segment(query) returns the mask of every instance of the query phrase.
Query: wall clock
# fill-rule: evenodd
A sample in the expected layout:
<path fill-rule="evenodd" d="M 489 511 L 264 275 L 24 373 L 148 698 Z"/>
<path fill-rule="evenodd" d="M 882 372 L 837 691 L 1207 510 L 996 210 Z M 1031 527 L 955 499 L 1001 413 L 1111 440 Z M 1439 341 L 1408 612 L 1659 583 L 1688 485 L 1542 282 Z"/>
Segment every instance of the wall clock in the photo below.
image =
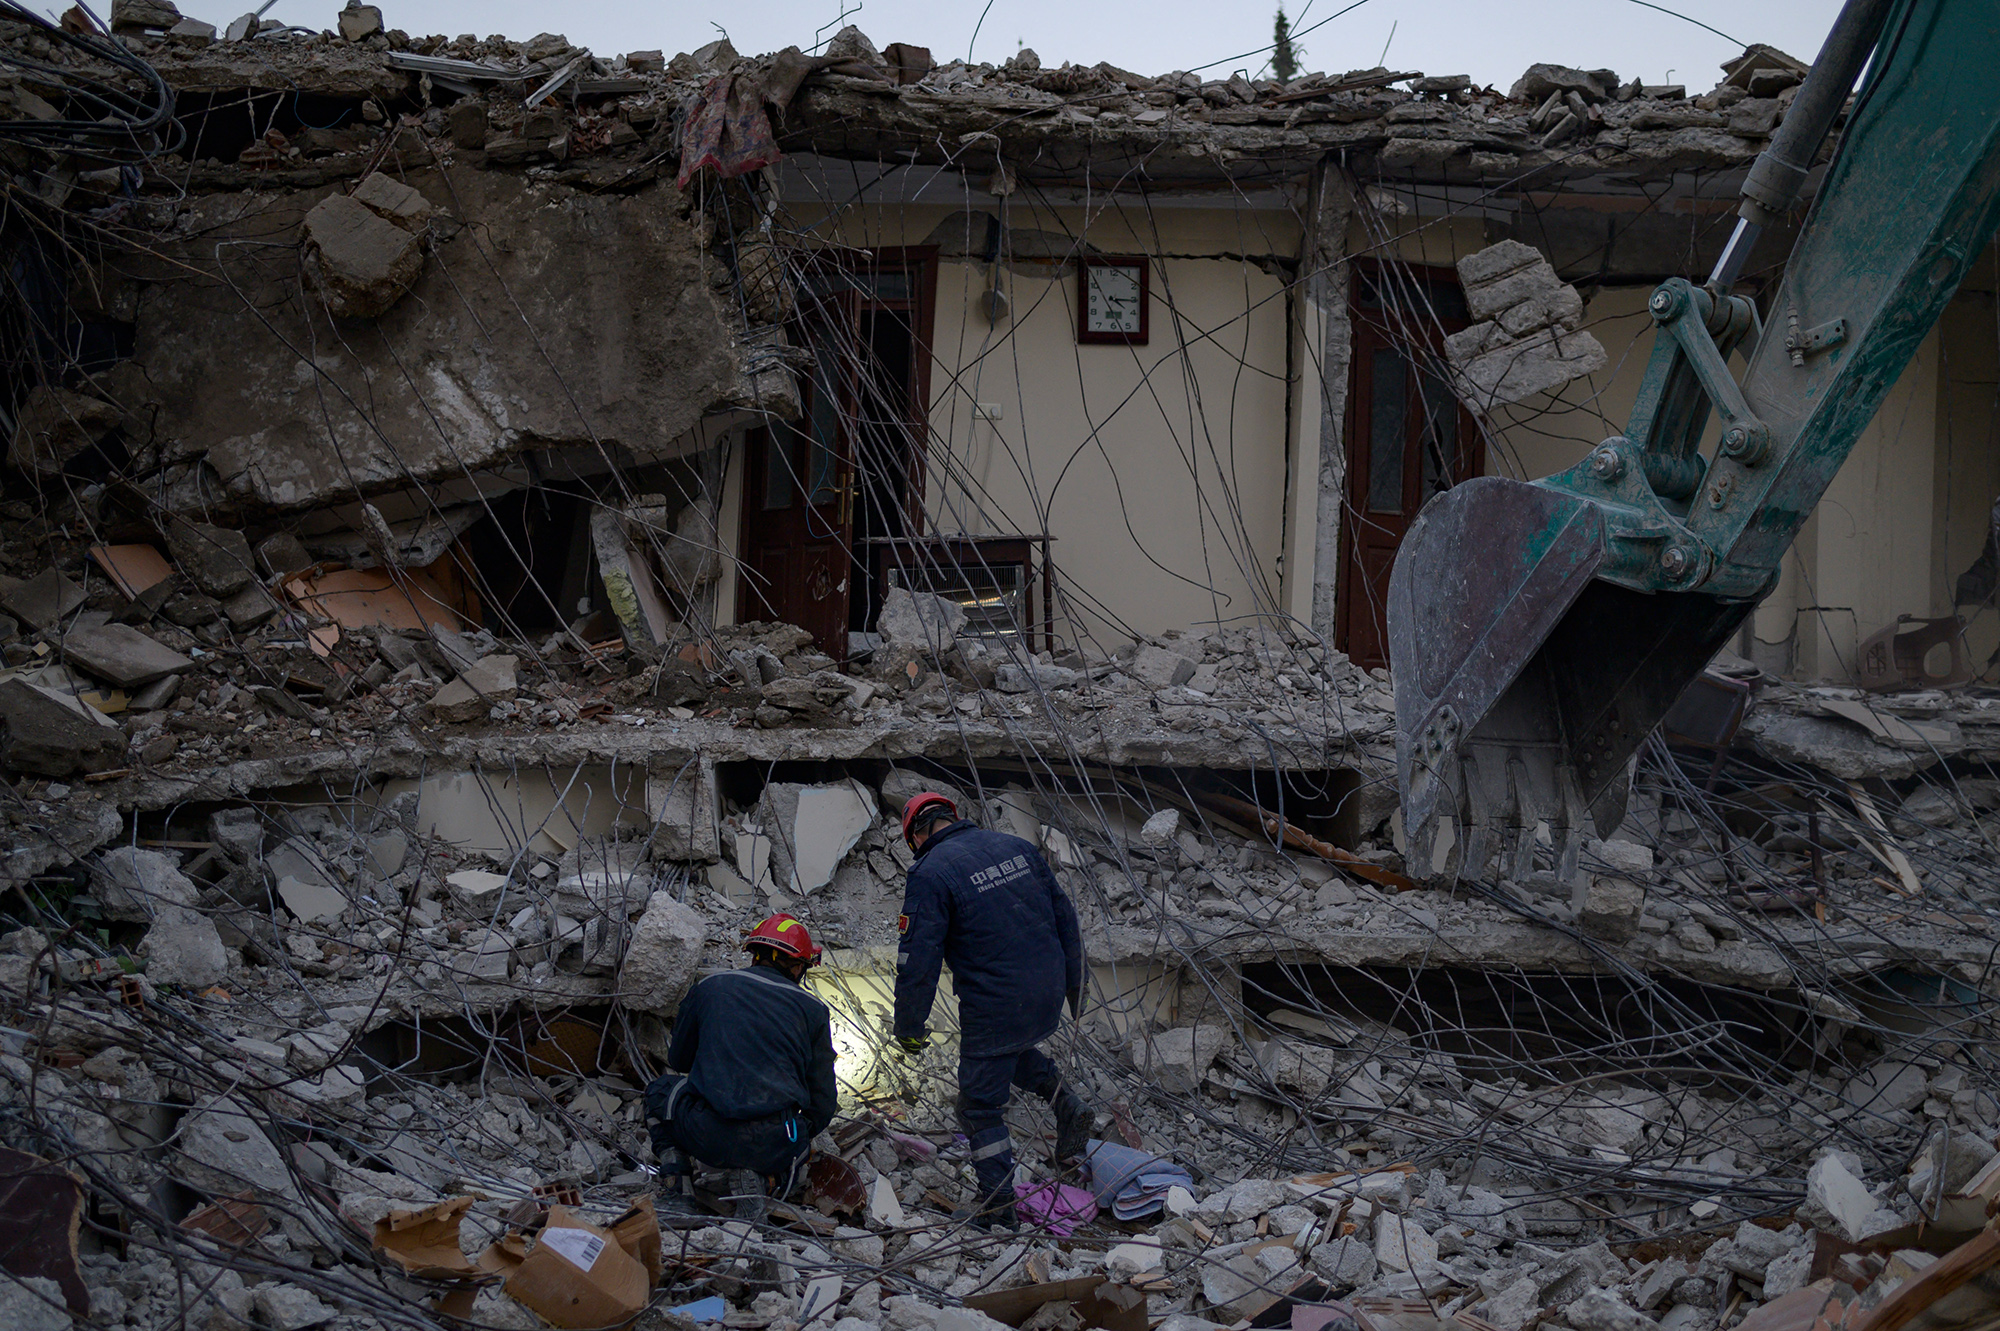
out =
<path fill-rule="evenodd" d="M 1148 340 L 1149 291 L 1149 265 L 1145 258 L 1084 257 L 1079 264 L 1078 343 L 1145 345 Z"/>

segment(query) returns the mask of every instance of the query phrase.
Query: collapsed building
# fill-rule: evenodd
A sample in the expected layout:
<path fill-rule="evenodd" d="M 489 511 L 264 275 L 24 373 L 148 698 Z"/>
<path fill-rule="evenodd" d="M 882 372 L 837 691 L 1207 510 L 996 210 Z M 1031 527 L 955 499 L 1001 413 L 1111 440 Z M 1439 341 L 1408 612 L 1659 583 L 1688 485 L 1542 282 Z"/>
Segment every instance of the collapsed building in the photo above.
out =
<path fill-rule="evenodd" d="M 1277 80 L 950 62 L 846 28 L 817 52 L 592 55 L 559 38 L 412 38 L 352 3 L 323 34 L 247 16 L 221 29 L 153 0 L 47 22 L 9 5 L 0 29 L 7 188 L 0 680 L 7 932 L 0 940 L 0 1234 L 7 1324 L 239 1327 L 607 1324 L 870 1327 L 1323 1325 L 1328 1302 L 1369 1331 L 1709 1328 L 1991 1320 L 1962 1252 L 2000 1190 L 1991 1041 L 2000 727 L 1980 678 L 1991 596 L 1993 281 L 1968 280 L 1798 546 L 1783 583 L 1640 756 L 1624 823 L 1563 882 L 1543 852 L 1489 865 L 1407 864 L 1399 833 L 1382 596 L 1399 537 L 1428 495 L 1469 476 L 1554 471 L 1616 431 L 1638 389 L 1652 285 L 1714 258 L 1741 180 L 1805 73 L 1788 55 L 1753 46 L 1705 93 L 1542 64 L 1505 90 L 1390 68 Z M 1018 1241 L 970 1234 L 948 1217 L 969 1192 L 946 1047 L 913 1069 L 888 1048 L 904 799 L 928 787 L 1043 849 L 1082 915 L 1092 998 L 1059 1054 L 1100 1109 L 1100 1138 L 1137 1156 Z M 805 1203 L 658 1232 L 639 1091 L 661 1068 L 678 996 L 770 909 L 795 911 L 832 949 L 810 982 L 834 1009 L 844 1105 Z M 571 1228 L 605 1242 L 606 1267 L 578 1291 L 547 1238 Z M 1772 229 L 1749 271 L 1771 277 L 1790 240 Z"/>

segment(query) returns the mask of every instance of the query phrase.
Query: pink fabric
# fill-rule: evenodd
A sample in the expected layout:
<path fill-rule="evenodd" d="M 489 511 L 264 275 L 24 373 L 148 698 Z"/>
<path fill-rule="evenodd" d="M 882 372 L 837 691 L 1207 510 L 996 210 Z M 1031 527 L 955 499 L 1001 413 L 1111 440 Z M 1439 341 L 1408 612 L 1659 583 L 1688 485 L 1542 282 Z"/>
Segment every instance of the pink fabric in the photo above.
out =
<path fill-rule="evenodd" d="M 1080 1188 L 1045 1181 L 1017 1196 L 1017 1217 L 1034 1228 L 1045 1231 L 1057 1237 L 1068 1237 L 1078 1228 L 1096 1218 L 1098 1207 L 1091 1193 Z"/>

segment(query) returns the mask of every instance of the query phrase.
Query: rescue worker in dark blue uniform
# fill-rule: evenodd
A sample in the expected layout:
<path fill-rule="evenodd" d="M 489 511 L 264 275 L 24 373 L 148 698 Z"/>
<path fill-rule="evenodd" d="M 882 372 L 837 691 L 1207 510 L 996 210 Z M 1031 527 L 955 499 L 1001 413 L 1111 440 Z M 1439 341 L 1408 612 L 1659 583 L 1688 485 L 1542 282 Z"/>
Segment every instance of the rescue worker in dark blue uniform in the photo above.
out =
<path fill-rule="evenodd" d="M 803 924 L 787 914 L 764 919 L 745 939 L 751 966 L 706 977 L 692 987 L 678 1007 L 667 1060 L 669 1071 L 648 1085 L 643 1100 L 668 1207 L 691 1212 L 691 1157 L 717 1168 L 742 1171 L 731 1187 L 738 1197 L 736 1218 L 762 1220 L 764 1196 L 787 1194 L 815 1136 L 828 1126 L 838 1110 L 829 1008 L 801 984 L 806 970 L 819 963 L 820 951 Z"/>
<path fill-rule="evenodd" d="M 907 876 L 895 997 L 894 1035 L 907 1056 L 921 1056 L 942 963 L 951 966 L 961 1021 L 958 1116 L 968 1137 L 980 1197 L 972 1218 L 981 1228 L 1014 1227 L 1013 1153 L 1004 1115 L 1014 1085 L 1049 1101 L 1057 1121 L 1056 1162 L 1064 1165 L 1084 1155 L 1094 1114 L 1064 1082 L 1052 1060 L 1037 1045 L 1058 1030 L 1065 998 L 1076 1017 L 1082 1002 L 1083 956 L 1075 910 L 1039 851 L 1022 838 L 982 829 L 962 818 L 944 795 L 924 792 L 909 801 L 903 816 L 904 837 L 918 857 Z"/>

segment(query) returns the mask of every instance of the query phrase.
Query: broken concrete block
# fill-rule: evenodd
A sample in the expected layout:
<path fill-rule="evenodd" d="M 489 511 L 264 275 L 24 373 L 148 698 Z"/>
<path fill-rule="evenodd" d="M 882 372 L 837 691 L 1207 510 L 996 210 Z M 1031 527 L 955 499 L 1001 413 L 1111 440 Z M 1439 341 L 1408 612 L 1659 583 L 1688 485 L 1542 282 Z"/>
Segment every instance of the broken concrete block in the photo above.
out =
<path fill-rule="evenodd" d="M 1504 241 L 1461 259 L 1458 267 L 1475 324 L 1446 338 L 1446 360 L 1454 371 L 1455 391 L 1477 409 L 1521 401 L 1602 369 L 1609 359 L 1593 336 L 1573 329 L 1582 312 L 1582 299 L 1538 252 L 1516 241 Z"/>
<path fill-rule="evenodd" d="M 402 831 L 390 830 L 371 837 L 367 844 L 363 866 L 372 874 L 380 878 L 391 878 L 400 872 L 407 858 L 409 847 L 408 837 Z"/>
<path fill-rule="evenodd" d="M 468 931 L 463 940 L 464 945 L 453 968 L 456 975 L 473 980 L 505 980 L 512 974 L 513 958 L 513 944 L 505 934 L 490 928 Z"/>
<path fill-rule="evenodd" d="M 1871 1217 L 1876 1213 L 1878 1203 L 1867 1185 L 1854 1175 L 1836 1155 L 1828 1154 L 1814 1164 L 1806 1177 L 1806 1200 L 1799 1210 L 1800 1218 L 1815 1227 L 1833 1233 L 1850 1243 L 1859 1243 L 1865 1237 Z"/>
<path fill-rule="evenodd" d="M 1767 1268 L 1762 1283 L 1765 1300 L 1774 1300 L 1802 1288 L 1809 1282 L 1814 1256 L 1814 1244 L 1808 1241 L 1800 1244 L 1784 1255 L 1772 1261 Z"/>
<path fill-rule="evenodd" d="M 1639 932 L 1646 892 L 1639 884 L 1620 878 L 1589 874 L 1584 884 L 1578 917 L 1579 927 L 1589 936 L 1613 942 L 1629 942 Z"/>
<path fill-rule="evenodd" d="M 222 611 L 236 630 L 242 632 L 262 626 L 278 614 L 281 608 L 275 599 L 263 586 L 252 584 L 222 603 Z"/>
<path fill-rule="evenodd" d="M 91 773 L 111 770 L 123 763 L 130 745 L 126 734 L 114 721 L 70 695 L 16 677 L 0 683 L 0 767 L 58 779 L 80 772 Z"/>
<path fill-rule="evenodd" d="M 513 699 L 518 693 L 516 674 L 518 657 L 508 654 L 497 654 L 482 658 L 469 669 L 439 690 L 430 701 L 431 712 L 442 722 L 459 723 L 484 718 L 495 704 Z"/>
<path fill-rule="evenodd" d="M 1415 1221 L 1384 1211 L 1376 1220 L 1374 1243 L 1375 1256 L 1380 1267 L 1390 1271 L 1419 1271 L 1438 1262 L 1437 1241 Z"/>
<path fill-rule="evenodd" d="M 1149 688 L 1156 690 L 1184 685 L 1195 673 L 1195 663 L 1179 653 L 1154 645 L 1143 645 L 1136 650 L 1122 668 Z"/>
<path fill-rule="evenodd" d="M 181 683 L 180 676 L 170 675 L 147 685 L 132 696 L 128 703 L 128 710 L 136 713 L 160 710 L 169 705 L 178 694 Z"/>
<path fill-rule="evenodd" d="M 490 913 L 499 894 L 511 881 L 507 875 L 479 870 L 462 870 L 446 875 L 445 882 L 452 898 L 475 915 L 486 915 Z"/>
<path fill-rule="evenodd" d="M 1559 302 L 1556 294 L 1567 289 L 1577 312 L 1582 308 L 1573 288 L 1566 288 L 1547 259 L 1538 259 L 1535 263 L 1486 282 L 1466 284 L 1466 299 L 1471 318 L 1476 322 L 1495 319 L 1504 312 L 1524 304 L 1545 305 Z M 1527 327 L 1542 327 L 1556 321 L 1550 319 Z"/>
<path fill-rule="evenodd" d="M 1497 242 L 1459 260 L 1456 265 L 1462 285 L 1468 286 L 1489 284 L 1544 260 L 1543 254 L 1532 246 L 1510 239 Z"/>
<path fill-rule="evenodd" d="M 1501 331 L 1510 337 L 1521 338 L 1538 329 L 1554 326 L 1573 327 L 1581 317 L 1583 309 L 1581 296 L 1569 285 L 1556 285 L 1548 289 L 1535 292 L 1525 298 L 1509 304 L 1494 316 Z"/>
<path fill-rule="evenodd" d="M 1600 102 L 1609 99 L 1619 86 L 1615 72 L 1608 70 L 1585 71 L 1546 63 L 1537 63 L 1529 68 L 1511 87 L 1508 95 L 1511 100 L 1543 101 L 1553 92 L 1576 92 L 1587 102 Z"/>
<path fill-rule="evenodd" d="M 950 647 L 966 620 L 965 608 L 957 602 L 938 596 L 897 587 L 889 591 L 877 620 L 877 628 L 889 646 L 908 645 L 936 655 Z"/>
<path fill-rule="evenodd" d="M 1178 809 L 1168 808 L 1155 813 L 1148 818 L 1141 828 L 1141 841 L 1148 845 L 1162 848 L 1173 843 L 1180 830 L 1180 813 Z"/>
<path fill-rule="evenodd" d="M 30 390 L 19 410 L 17 424 L 9 446 L 8 461 L 24 473 L 51 476 L 60 474 L 66 465 L 118 425 L 123 415 L 118 406 L 59 387 L 39 385 Z"/>
<path fill-rule="evenodd" d="M 64 636 L 61 646 L 64 654 L 95 676 L 121 689 L 134 689 L 167 676 L 193 668 L 195 662 L 136 629 L 122 624 L 109 624 L 98 627 L 74 629 Z"/>
<path fill-rule="evenodd" d="M 1910 1174 L 1905 1186 L 1912 1196 L 1927 1197 L 1936 1192 L 1944 1196 L 1957 1196 L 1996 1154 L 1993 1144 L 1979 1134 L 1962 1129 L 1953 1129 L 1946 1135 L 1934 1138 L 1919 1158 L 1919 1164 Z"/>
<path fill-rule="evenodd" d="M 934 1325 L 936 1331 L 1008 1331 L 1005 1324 L 976 1309 L 961 1307 L 939 1308 Z"/>
<path fill-rule="evenodd" d="M 387 312 L 418 277 L 424 262 L 423 238 L 401 228 L 352 197 L 335 193 L 320 202 L 308 213 L 302 226 L 306 276 L 332 313 L 338 317 L 373 318 Z"/>
<path fill-rule="evenodd" d="M 775 889 L 771 868 L 773 841 L 769 836 L 761 833 L 739 832 L 734 836 L 734 853 L 738 874 L 756 890 L 770 891 Z"/>
<path fill-rule="evenodd" d="M 256 13 L 252 12 L 240 16 L 228 24 L 224 30 L 223 39 L 231 43 L 244 41 L 257 34 L 259 26 L 259 19 Z"/>
<path fill-rule="evenodd" d="M 12 1331 L 70 1331 L 75 1324 L 66 1305 L 63 1289 L 56 1280 L 39 1276 L 20 1276 L 10 1274 L 0 1281 L 0 1324 Z"/>
<path fill-rule="evenodd" d="M 1587 842 L 1585 848 L 1585 864 L 1594 868 L 1601 864 L 1603 871 L 1643 882 L 1655 867 L 1652 848 L 1629 841 L 1614 839 Z"/>
<path fill-rule="evenodd" d="M 167 30 L 166 37 L 173 42 L 194 45 L 208 45 L 215 41 L 218 32 L 213 24 L 191 18 L 184 18 Z"/>
<path fill-rule="evenodd" d="M 171 0 L 112 0 L 110 19 L 114 33 L 142 33 L 148 30 L 165 30 L 178 22 L 182 16 Z"/>
<path fill-rule="evenodd" d="M 311 567 L 315 561 L 299 539 L 293 533 L 281 531 L 266 538 L 257 545 L 256 554 L 266 574 L 272 577 L 286 577 L 303 571 Z"/>
<path fill-rule="evenodd" d="M 363 5 L 357 0 L 349 0 L 337 17 L 338 29 L 342 37 L 349 42 L 360 42 L 366 38 L 383 32 L 383 16 L 378 6 Z"/>
<path fill-rule="evenodd" d="M 780 891 L 804 894 L 819 890 L 833 880 L 834 872 L 874 821 L 874 798 L 864 785 L 852 780 L 812 786 L 786 782 L 768 783 L 759 802 L 759 818 L 771 837 L 770 875 Z"/>
<path fill-rule="evenodd" d="M 483 149 L 486 145 L 488 126 L 486 105 L 475 97 L 465 97 L 454 103 L 446 112 L 449 133 L 455 147 L 471 151 Z"/>
<path fill-rule="evenodd" d="M 619 973 L 619 992 L 627 1008 L 670 1016 L 696 977 L 707 936 L 706 921 L 700 913 L 676 899 L 671 892 L 654 892 L 633 931 Z"/>
<path fill-rule="evenodd" d="M 349 904 L 344 894 L 327 884 L 284 875 L 277 880 L 275 891 L 280 901 L 301 923 L 312 924 L 336 919 L 343 914 Z"/>
<path fill-rule="evenodd" d="M 6 593 L 0 600 L 0 608 L 36 630 L 47 630 L 82 606 L 86 598 L 84 591 L 56 568 L 49 567 Z"/>
<path fill-rule="evenodd" d="M 656 873 L 647 861 L 648 845 L 641 841 L 612 841 L 592 838 L 580 844 L 574 854 L 563 861 L 566 871 L 550 891 L 550 901 L 558 913 L 579 918 L 604 917 L 627 919 L 644 907 L 650 897 Z"/>
<path fill-rule="evenodd" d="M 294 1178 L 282 1154 L 251 1115 L 225 1097 L 213 1097 L 182 1118 L 176 1140 L 175 1173 L 200 1191 L 217 1195 L 232 1195 L 250 1187 L 272 1197 L 295 1196 Z"/>
<path fill-rule="evenodd" d="M 264 832 L 261 817 L 256 809 L 245 806 L 220 810 L 210 816 L 208 837 L 239 864 L 253 864 L 261 861 Z"/>
<path fill-rule="evenodd" d="M 1075 687 L 1086 679 L 1084 672 L 1065 667 L 1030 660 L 1022 663 L 1005 662 L 996 666 L 994 687 L 1000 692 L 1015 694 Z"/>
<path fill-rule="evenodd" d="M 274 878 L 293 877 L 312 884 L 328 887 L 338 886 L 333 872 L 321 855 L 316 843 L 307 836 L 295 835 L 285 839 L 272 849 L 265 858 L 267 866 Z"/>
<path fill-rule="evenodd" d="M 1254 1219 L 1284 1204 L 1287 1194 L 1283 1184 L 1275 1180 L 1251 1178 L 1241 1181 L 1230 1190 L 1225 1217 L 1231 1223 Z"/>
<path fill-rule="evenodd" d="M 1768 1229 L 1749 1221 L 1742 1221 L 1732 1238 L 1732 1246 L 1723 1260 L 1730 1269 L 1761 1282 L 1770 1263 L 1789 1253 L 1798 1241 L 1797 1232 L 1790 1235 Z"/>
<path fill-rule="evenodd" d="M 1578 1331 L 1658 1331 L 1658 1324 L 1650 1318 L 1621 1302 L 1607 1290 L 1591 1288 L 1567 1308 L 1566 1317 L 1570 1325 Z"/>
<path fill-rule="evenodd" d="M 1310 1265 L 1321 1278 L 1331 1286 L 1346 1288 L 1364 1285 L 1374 1279 L 1378 1264 L 1372 1246 L 1360 1238 L 1349 1236 L 1313 1248 L 1309 1256 Z"/>
<path fill-rule="evenodd" d="M 1840 1096 L 1852 1108 L 1879 1115 L 1897 1110 L 1910 1110 L 1921 1104 L 1928 1094 L 1928 1076 L 1918 1064 L 1885 1058 L 1848 1080 Z"/>
<path fill-rule="evenodd" d="M 429 200 L 418 190 L 379 171 L 367 176 L 355 187 L 350 197 L 401 229 L 419 235 L 425 230 L 435 210 Z"/>
<path fill-rule="evenodd" d="M 1455 372 L 1455 387 L 1463 399 L 1482 409 L 1519 402 L 1540 393 L 1553 391 L 1575 380 L 1600 372 L 1609 362 L 1602 345 L 1589 332 L 1547 329 L 1516 342 L 1488 345 L 1479 339 L 1492 332 L 1495 326 L 1483 324 L 1446 337 L 1446 357 Z M 1465 355 L 1460 339 L 1470 339 L 1482 348 L 1474 354 Z"/>
<path fill-rule="evenodd" d="M 713 862 L 721 858 L 720 804 L 713 761 L 698 759 L 665 771 L 648 773 L 646 784 L 647 813 L 653 827 L 648 841 L 654 858 L 677 861 Z"/>
<path fill-rule="evenodd" d="M 1543 1306 L 1540 1283 L 1533 1275 L 1519 1277 L 1488 1298 L 1478 1312 L 1482 1318 L 1505 1331 L 1521 1331 L 1535 1321 Z"/>
<path fill-rule="evenodd" d="M 1175 1028 L 1153 1034 L 1138 1051 L 1140 1070 L 1170 1094 L 1189 1094 L 1199 1089 L 1207 1071 L 1223 1048 L 1233 1037 L 1225 1027 L 1204 1025 Z"/>
<path fill-rule="evenodd" d="M 167 540 L 170 552 L 184 574 L 206 595 L 217 598 L 231 597 L 252 584 L 257 578 L 256 567 L 247 540 L 240 531 L 175 518 L 168 523 Z"/>
<path fill-rule="evenodd" d="M 192 907 L 198 898 L 198 889 L 179 869 L 173 858 L 159 852 L 127 846 L 106 850 L 92 870 L 92 893 L 106 918 L 128 921 L 148 921 L 165 905 Z"/>
<path fill-rule="evenodd" d="M 164 903 L 157 907 L 152 923 L 138 946 L 138 954 L 147 960 L 146 975 L 157 984 L 177 984 L 199 990 L 221 982 L 229 973 L 228 954 L 211 918 L 182 904 Z"/>
<path fill-rule="evenodd" d="M 1254 1315 L 1273 1302 L 1285 1284 L 1273 1281 L 1270 1274 L 1254 1255 L 1240 1255 L 1227 1261 L 1206 1264 L 1202 1273 L 1202 1293 L 1209 1304 L 1224 1314 L 1231 1323 Z"/>
<path fill-rule="evenodd" d="M 802 893 L 812 892 L 832 881 L 834 871 L 874 821 L 872 795 L 858 782 L 851 781 L 831 786 L 810 786 L 799 790 L 792 828 L 792 889 Z"/>

